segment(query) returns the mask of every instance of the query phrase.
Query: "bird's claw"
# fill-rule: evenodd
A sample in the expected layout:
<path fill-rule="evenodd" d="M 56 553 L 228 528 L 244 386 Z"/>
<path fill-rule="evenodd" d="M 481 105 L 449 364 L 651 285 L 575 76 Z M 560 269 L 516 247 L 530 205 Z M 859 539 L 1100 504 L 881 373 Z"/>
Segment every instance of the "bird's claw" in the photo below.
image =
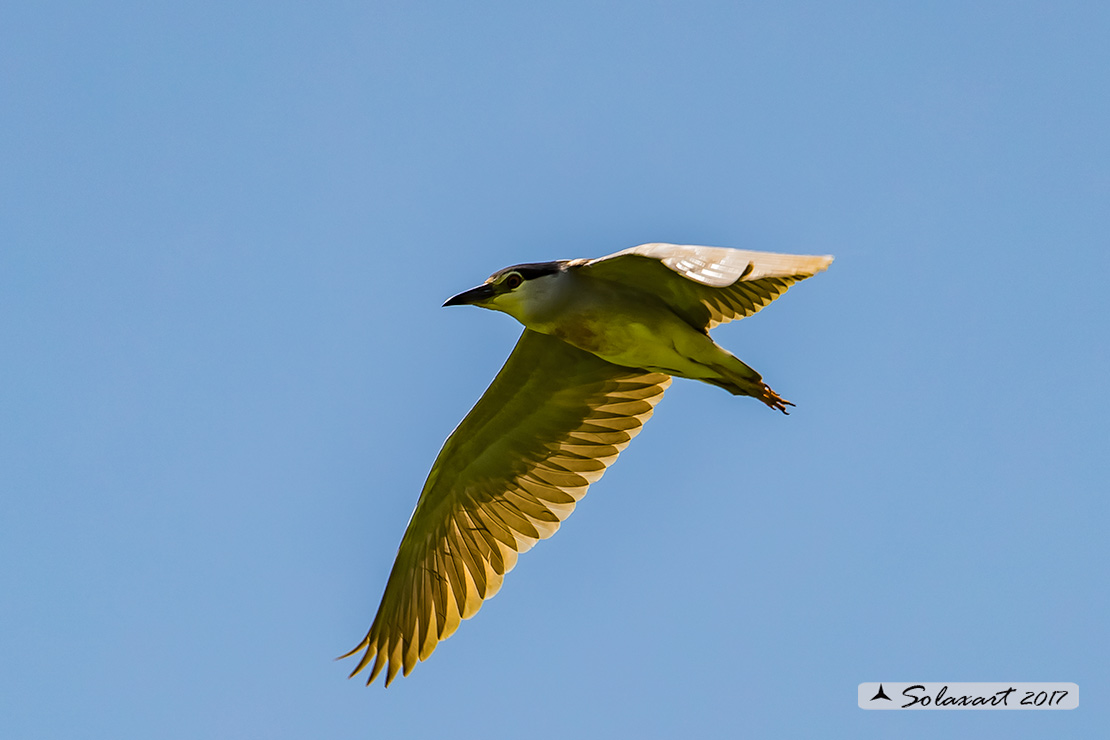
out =
<path fill-rule="evenodd" d="M 773 409 L 781 411 L 785 415 L 789 415 L 786 406 L 795 406 L 795 404 L 784 399 L 780 396 L 768 386 L 763 385 L 764 394 L 760 400 Z"/>

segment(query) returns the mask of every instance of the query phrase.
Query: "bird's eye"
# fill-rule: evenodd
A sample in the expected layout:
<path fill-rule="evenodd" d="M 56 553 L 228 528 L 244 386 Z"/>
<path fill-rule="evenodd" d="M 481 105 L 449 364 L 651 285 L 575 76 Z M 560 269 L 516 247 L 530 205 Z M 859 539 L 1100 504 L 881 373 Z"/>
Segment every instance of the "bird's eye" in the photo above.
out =
<path fill-rule="evenodd" d="M 514 272 L 509 274 L 504 281 L 505 286 L 510 290 L 517 288 L 523 281 L 522 275 Z"/>

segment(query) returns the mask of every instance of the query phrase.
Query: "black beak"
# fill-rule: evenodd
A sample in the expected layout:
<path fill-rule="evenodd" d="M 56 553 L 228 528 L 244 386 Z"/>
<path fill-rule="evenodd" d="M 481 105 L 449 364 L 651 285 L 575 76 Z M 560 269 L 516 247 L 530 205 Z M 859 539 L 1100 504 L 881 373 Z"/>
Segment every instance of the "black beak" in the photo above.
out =
<path fill-rule="evenodd" d="M 483 285 L 470 289 L 448 299 L 443 305 L 444 307 L 449 306 L 475 304 L 480 303 L 493 297 L 495 292 L 492 286 L 488 284 Z"/>

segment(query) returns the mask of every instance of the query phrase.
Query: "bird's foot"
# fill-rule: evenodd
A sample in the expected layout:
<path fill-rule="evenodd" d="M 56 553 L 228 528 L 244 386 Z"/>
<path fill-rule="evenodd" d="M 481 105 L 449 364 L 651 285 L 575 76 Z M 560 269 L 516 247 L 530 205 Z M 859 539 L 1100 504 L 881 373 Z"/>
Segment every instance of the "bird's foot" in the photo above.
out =
<path fill-rule="evenodd" d="M 763 394 L 759 399 L 771 408 L 780 411 L 785 415 L 790 415 L 786 407 L 796 405 L 784 399 L 780 396 L 768 386 L 764 383 L 763 388 Z"/>

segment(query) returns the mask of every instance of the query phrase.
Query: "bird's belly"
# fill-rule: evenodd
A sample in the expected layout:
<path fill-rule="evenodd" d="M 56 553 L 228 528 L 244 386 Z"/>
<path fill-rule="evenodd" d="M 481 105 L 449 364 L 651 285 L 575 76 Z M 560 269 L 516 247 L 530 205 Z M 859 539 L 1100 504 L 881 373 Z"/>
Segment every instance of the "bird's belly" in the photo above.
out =
<path fill-rule="evenodd" d="M 596 319 L 589 317 L 581 317 L 574 321 L 562 322 L 550 330 L 551 334 L 574 346 L 615 364 L 628 367 L 644 368 L 663 371 L 672 370 L 684 363 L 673 343 L 665 335 L 643 323 L 635 320 Z"/>

